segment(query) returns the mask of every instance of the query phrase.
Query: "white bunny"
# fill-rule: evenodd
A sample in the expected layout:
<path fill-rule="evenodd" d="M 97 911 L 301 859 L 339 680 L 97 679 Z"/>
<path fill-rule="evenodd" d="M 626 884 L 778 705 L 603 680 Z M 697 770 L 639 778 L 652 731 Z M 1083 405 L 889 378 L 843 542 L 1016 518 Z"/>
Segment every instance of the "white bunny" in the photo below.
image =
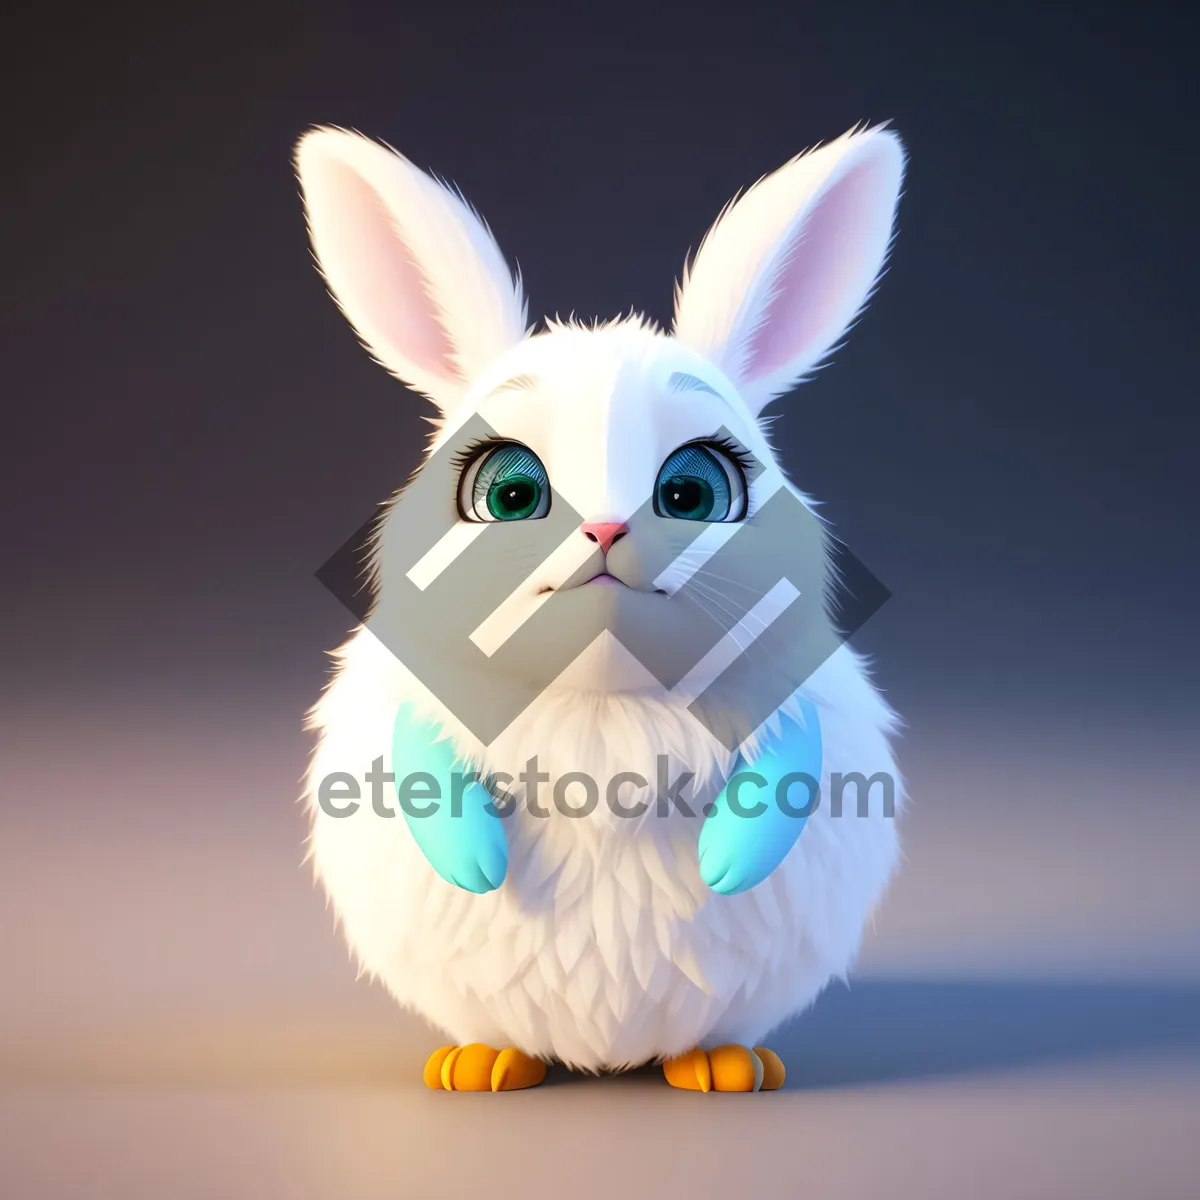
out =
<path fill-rule="evenodd" d="M 736 759 L 687 708 L 694 691 L 667 689 L 607 630 L 486 746 L 364 625 L 337 650 L 335 675 L 309 717 L 319 736 L 306 787 L 314 867 L 362 970 L 453 1039 L 429 1058 L 425 1082 L 452 1090 L 507 1090 L 540 1082 L 547 1059 L 595 1072 L 661 1060 L 675 1086 L 729 1091 L 779 1088 L 784 1067 L 759 1041 L 847 970 L 899 856 L 894 819 L 875 798 L 861 815 L 850 792 L 840 818 L 823 801 L 763 882 L 720 888 L 710 861 L 702 873 L 697 848 L 701 823 L 672 810 L 628 821 L 600 808 L 584 820 L 527 811 L 528 788 L 511 787 L 517 810 L 503 822 L 505 863 L 467 863 L 479 885 L 448 883 L 418 843 L 412 821 L 379 818 L 365 802 L 352 816 L 334 816 L 320 801 L 321 782 L 339 774 L 365 779 L 378 759 L 399 778 L 411 764 L 392 761 L 397 712 L 405 705 L 462 759 L 515 780 L 535 756 L 549 792 L 566 773 L 584 772 L 603 783 L 628 770 L 655 781 L 662 761 L 695 774 L 697 795 L 714 795 Z M 552 493 L 583 519 L 561 554 L 542 561 L 504 605 L 512 629 L 559 591 L 590 620 L 619 612 L 670 632 L 689 619 L 675 593 L 697 568 L 687 554 L 658 578 L 638 574 L 648 538 L 688 526 L 698 510 L 712 525 L 747 527 L 777 489 L 788 488 L 818 532 L 805 544 L 818 593 L 831 570 L 811 502 L 783 478 L 759 418 L 765 406 L 797 385 L 836 345 L 872 292 L 889 250 L 905 159 L 899 138 L 882 128 L 854 130 L 769 174 L 721 214 L 680 283 L 671 334 L 636 316 L 590 327 L 553 321 L 531 336 L 521 289 L 484 224 L 461 198 L 389 148 L 352 133 L 322 127 L 302 137 L 295 154 L 314 251 L 332 293 L 375 359 L 441 409 L 429 454 L 455 446 L 469 417 L 486 420 L 510 464 L 490 468 L 478 452 L 463 458 L 463 477 L 445 502 L 463 547 L 492 520 L 541 515 Z M 817 714 L 822 796 L 837 772 L 893 779 L 896 812 L 904 795 L 888 741 L 897 723 L 850 646 L 840 646 L 741 747 L 749 763 L 788 723 L 811 730 Z M 401 585 L 390 556 L 406 513 L 401 502 L 384 516 L 375 544 L 381 614 Z M 654 492 L 681 507 L 629 525 Z M 685 447 L 700 447 L 701 468 L 663 472 Z M 739 473 L 741 453 L 764 467 L 754 479 Z M 701 593 L 720 611 L 720 580 Z M 590 581 L 576 587 L 582 562 L 596 563 Z"/>

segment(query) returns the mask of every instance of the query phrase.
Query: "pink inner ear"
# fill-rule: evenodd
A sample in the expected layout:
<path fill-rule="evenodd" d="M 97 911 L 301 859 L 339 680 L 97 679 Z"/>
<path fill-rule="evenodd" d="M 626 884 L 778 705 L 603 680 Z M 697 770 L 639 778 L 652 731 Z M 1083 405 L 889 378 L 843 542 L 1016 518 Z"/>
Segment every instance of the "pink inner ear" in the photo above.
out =
<path fill-rule="evenodd" d="M 381 357 L 392 348 L 400 359 L 432 375 L 457 380 L 462 377 L 452 357 L 452 343 L 435 315 L 436 310 L 428 292 L 429 281 L 420 268 L 416 257 L 377 191 L 354 170 L 340 162 L 328 162 L 323 168 L 322 193 L 329 213 L 321 225 L 318 254 L 331 287 L 348 316 Z M 397 368 L 396 362 L 384 364 Z"/>
<path fill-rule="evenodd" d="M 873 272 L 885 247 L 879 243 L 888 236 L 890 211 L 881 211 L 880 197 L 888 195 L 887 165 L 874 158 L 852 168 L 825 192 L 784 250 L 786 262 L 776 278 L 775 297 L 750 341 L 746 377 L 759 379 L 793 361 L 821 357 L 853 318 L 872 279 L 865 276 Z"/>

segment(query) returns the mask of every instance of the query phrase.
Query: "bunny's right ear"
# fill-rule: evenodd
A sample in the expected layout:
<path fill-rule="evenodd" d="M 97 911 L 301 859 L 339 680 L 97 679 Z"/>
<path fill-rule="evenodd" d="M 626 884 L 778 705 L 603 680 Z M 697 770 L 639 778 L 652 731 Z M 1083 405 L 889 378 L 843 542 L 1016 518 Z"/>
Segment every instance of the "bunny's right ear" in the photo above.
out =
<path fill-rule="evenodd" d="M 446 413 L 456 406 L 472 379 L 526 334 L 526 307 L 518 280 L 510 271 L 486 225 L 456 192 L 434 180 L 393 150 L 355 133 L 322 127 L 304 135 L 294 154 L 315 258 L 336 301 L 376 360 L 403 382 L 428 396 Z"/>

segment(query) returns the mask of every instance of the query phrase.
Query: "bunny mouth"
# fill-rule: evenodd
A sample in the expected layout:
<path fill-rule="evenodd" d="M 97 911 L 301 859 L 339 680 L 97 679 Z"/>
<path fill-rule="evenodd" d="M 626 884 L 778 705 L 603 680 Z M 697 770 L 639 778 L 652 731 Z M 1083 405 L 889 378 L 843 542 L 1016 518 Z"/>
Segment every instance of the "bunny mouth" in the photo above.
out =
<path fill-rule="evenodd" d="M 559 590 L 576 590 L 593 585 L 604 587 L 618 587 L 634 591 L 642 591 L 651 594 L 667 594 L 660 588 L 638 588 L 615 575 L 607 571 L 601 571 L 586 579 Z"/>
<path fill-rule="evenodd" d="M 607 571 L 601 571 L 586 579 L 566 585 L 556 587 L 549 584 L 544 584 L 537 588 L 536 594 L 540 596 L 558 591 L 563 592 L 576 591 L 591 585 L 606 588 L 618 587 L 633 591 L 640 591 L 649 594 L 664 595 L 668 594 L 662 589 L 658 588 L 647 589 L 635 587 L 619 577 Z"/>
<path fill-rule="evenodd" d="M 627 588 L 631 585 L 606 571 L 601 571 L 590 577 L 578 582 L 556 588 L 549 585 L 544 585 L 538 589 L 539 595 L 555 591 L 573 591 L 594 584 L 602 586 L 618 586 Z"/>

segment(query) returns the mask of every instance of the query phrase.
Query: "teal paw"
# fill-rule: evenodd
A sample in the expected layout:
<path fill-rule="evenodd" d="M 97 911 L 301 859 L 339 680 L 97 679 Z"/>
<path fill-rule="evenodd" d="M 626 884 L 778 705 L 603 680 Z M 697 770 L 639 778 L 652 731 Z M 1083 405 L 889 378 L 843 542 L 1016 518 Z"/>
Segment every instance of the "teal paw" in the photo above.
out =
<path fill-rule="evenodd" d="M 807 781 L 820 779 L 823 757 L 820 724 L 815 706 L 805 699 L 800 702 L 803 726 L 784 716 L 780 733 L 749 765 L 739 756 L 729 780 L 719 794 L 701 830 L 698 846 L 700 873 L 705 883 L 720 894 L 731 895 L 749 890 L 763 881 L 778 867 L 797 840 L 808 818 L 803 812 L 816 799 Z M 780 784 L 785 787 L 780 804 Z"/>
<path fill-rule="evenodd" d="M 481 783 L 471 778 L 471 765 L 457 758 L 449 739 L 437 740 L 436 730 L 416 717 L 411 706 L 405 703 L 397 712 L 393 736 L 392 760 L 400 809 L 420 850 L 435 871 L 450 884 L 479 895 L 499 888 L 506 878 L 508 853 L 505 831 L 490 794 Z"/>

